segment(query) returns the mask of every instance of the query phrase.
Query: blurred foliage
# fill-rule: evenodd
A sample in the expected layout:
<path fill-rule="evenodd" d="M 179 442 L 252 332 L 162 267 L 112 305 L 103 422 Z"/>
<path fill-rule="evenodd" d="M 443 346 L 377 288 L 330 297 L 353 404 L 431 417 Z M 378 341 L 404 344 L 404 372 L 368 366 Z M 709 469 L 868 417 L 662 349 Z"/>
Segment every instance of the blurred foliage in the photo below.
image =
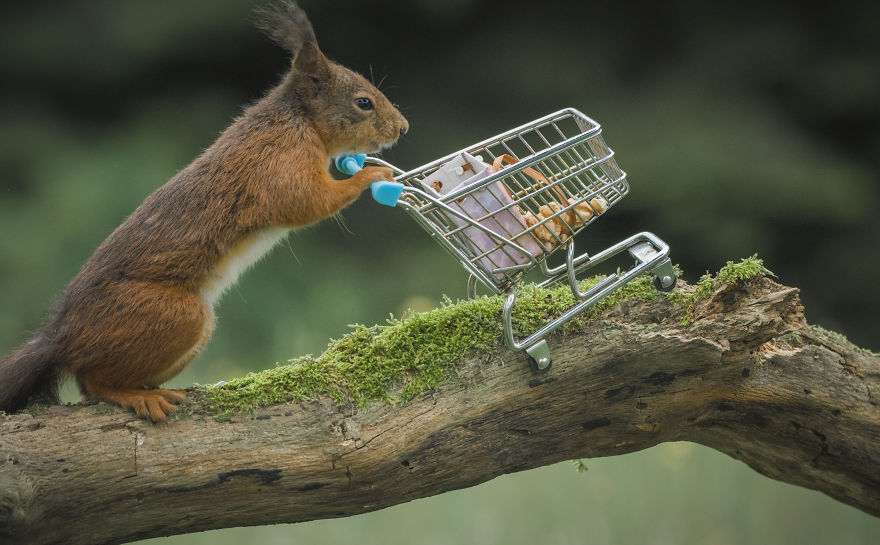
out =
<path fill-rule="evenodd" d="M 652 230 L 666 240 L 691 281 L 731 260 L 758 252 L 783 283 L 801 288 L 810 321 L 846 334 L 855 343 L 878 351 L 877 308 L 880 299 L 871 274 L 879 270 L 880 66 L 879 3 L 839 2 L 808 7 L 790 1 L 726 7 L 703 3 L 596 3 L 452 0 L 303 2 L 327 55 L 373 78 L 410 119 L 412 131 L 384 157 L 406 170 L 559 108 L 572 105 L 599 121 L 631 183 L 631 195 L 588 231 L 583 242 L 592 251 L 639 230 Z M 47 307 L 103 238 L 148 194 L 203 150 L 242 108 L 274 84 L 287 65 L 286 55 L 253 29 L 248 19 L 255 2 L 239 0 L 157 2 L 94 0 L 5 4 L 0 19 L 0 173 L 0 351 L 8 351 L 39 323 Z M 443 295 L 464 296 L 465 273 L 405 215 L 362 199 L 343 213 L 344 227 L 332 220 L 297 232 L 230 292 L 218 308 L 219 324 L 210 347 L 172 385 L 223 380 L 307 353 L 317 353 L 354 323 L 382 323 L 388 314 L 434 307 Z M 708 508 L 698 498 L 710 474 L 731 486 L 739 486 L 739 465 L 713 456 L 706 466 L 684 468 L 673 478 L 691 484 L 676 491 L 652 491 L 672 517 L 636 536 L 623 511 L 582 529 L 600 542 L 822 542 L 823 533 L 769 530 L 745 507 L 718 510 L 725 536 L 700 538 Z M 605 500 L 570 495 L 599 485 L 593 460 L 585 479 L 560 479 L 553 487 L 573 482 L 563 494 L 589 512 Z M 816 502 L 813 492 L 791 492 L 810 515 L 797 520 L 818 521 L 830 502 Z M 506 513 L 474 506 L 468 512 L 500 528 Z M 880 527 L 832 504 L 867 529 L 842 542 L 856 543 Z M 473 542 L 529 542 L 525 530 L 482 540 L 474 533 Z M 625 478 L 620 498 L 648 494 L 635 479 Z M 755 478 L 755 492 L 741 492 L 745 503 L 759 490 L 787 488 Z M 694 519 L 690 534 L 678 532 L 676 519 Z M 525 500 L 520 513 L 558 493 L 550 489 L 541 500 Z M 437 533 L 421 542 L 446 541 Z M 731 488 L 719 487 L 720 502 Z"/>

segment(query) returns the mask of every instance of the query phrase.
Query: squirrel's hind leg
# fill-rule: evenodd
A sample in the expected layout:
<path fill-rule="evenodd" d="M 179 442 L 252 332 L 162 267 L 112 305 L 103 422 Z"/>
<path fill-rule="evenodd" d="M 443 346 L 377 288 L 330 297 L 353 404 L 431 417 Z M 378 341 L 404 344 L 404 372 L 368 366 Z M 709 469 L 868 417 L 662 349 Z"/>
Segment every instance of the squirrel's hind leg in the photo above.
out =
<path fill-rule="evenodd" d="M 82 392 L 86 397 L 116 403 L 124 407 L 134 409 L 138 416 L 155 421 L 165 421 L 166 415 L 174 410 L 173 405 L 186 400 L 183 391 L 149 388 L 157 386 L 178 374 L 206 344 L 213 330 L 214 313 L 197 295 L 182 289 L 142 282 L 129 282 L 109 290 L 88 309 L 81 309 L 69 319 L 90 326 L 77 328 L 80 334 L 69 340 L 66 362 L 68 371 L 75 376 Z"/>

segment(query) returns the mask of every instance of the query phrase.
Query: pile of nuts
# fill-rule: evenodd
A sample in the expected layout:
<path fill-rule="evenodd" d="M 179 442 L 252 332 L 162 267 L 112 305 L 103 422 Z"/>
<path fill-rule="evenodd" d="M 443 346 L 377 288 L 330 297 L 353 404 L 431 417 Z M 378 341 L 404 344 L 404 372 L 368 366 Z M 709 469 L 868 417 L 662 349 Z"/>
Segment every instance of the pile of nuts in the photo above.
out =
<path fill-rule="evenodd" d="M 540 207 L 539 212 L 540 218 L 531 212 L 527 212 L 523 216 L 527 227 L 531 228 L 539 223 L 544 222 L 533 231 L 536 237 L 543 243 L 552 248 L 565 241 L 572 235 L 569 228 L 576 229 L 588 221 L 595 214 L 603 214 L 608 208 L 608 202 L 600 196 L 586 202 L 579 202 L 574 198 L 568 198 L 568 206 L 566 211 L 558 202 L 551 202 Z"/>

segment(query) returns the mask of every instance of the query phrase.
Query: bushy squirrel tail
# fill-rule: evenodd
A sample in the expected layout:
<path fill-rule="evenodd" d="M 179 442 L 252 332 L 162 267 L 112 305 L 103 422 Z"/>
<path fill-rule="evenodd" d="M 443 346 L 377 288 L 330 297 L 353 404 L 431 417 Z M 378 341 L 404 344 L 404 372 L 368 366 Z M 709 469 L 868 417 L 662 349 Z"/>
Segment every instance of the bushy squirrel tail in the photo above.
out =
<path fill-rule="evenodd" d="M 39 331 L 32 339 L 16 349 L 0 361 L 0 410 L 10 413 L 23 409 L 32 401 L 38 401 L 50 403 L 58 403 L 59 368 L 53 357 L 50 342 Z"/>

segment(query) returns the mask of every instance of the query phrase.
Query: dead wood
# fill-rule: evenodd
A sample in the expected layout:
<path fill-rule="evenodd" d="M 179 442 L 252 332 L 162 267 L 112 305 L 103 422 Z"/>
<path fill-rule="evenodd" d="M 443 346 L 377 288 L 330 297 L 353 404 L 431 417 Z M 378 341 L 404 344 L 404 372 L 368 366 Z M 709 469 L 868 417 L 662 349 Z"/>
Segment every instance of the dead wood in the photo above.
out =
<path fill-rule="evenodd" d="M 682 307 L 661 296 L 650 302 L 629 300 L 595 318 L 582 331 L 549 339 L 555 362 L 549 374 L 533 375 L 523 355 L 510 352 L 500 344 L 492 354 L 473 354 L 460 363 L 457 376 L 405 404 L 338 405 L 325 398 L 312 402 L 275 405 L 222 422 L 193 415 L 164 425 L 151 425 L 122 410 L 97 415 L 95 406 L 54 406 L 39 414 L 0 415 L 0 542 L 85 544 L 116 543 L 210 529 L 349 516 L 477 484 L 501 475 L 571 459 L 624 454 L 668 441 L 693 441 L 720 450 L 772 478 L 817 490 L 880 517 L 880 358 L 806 323 L 797 290 L 761 277 L 728 285 L 697 305 L 690 325 L 681 326 Z"/>

